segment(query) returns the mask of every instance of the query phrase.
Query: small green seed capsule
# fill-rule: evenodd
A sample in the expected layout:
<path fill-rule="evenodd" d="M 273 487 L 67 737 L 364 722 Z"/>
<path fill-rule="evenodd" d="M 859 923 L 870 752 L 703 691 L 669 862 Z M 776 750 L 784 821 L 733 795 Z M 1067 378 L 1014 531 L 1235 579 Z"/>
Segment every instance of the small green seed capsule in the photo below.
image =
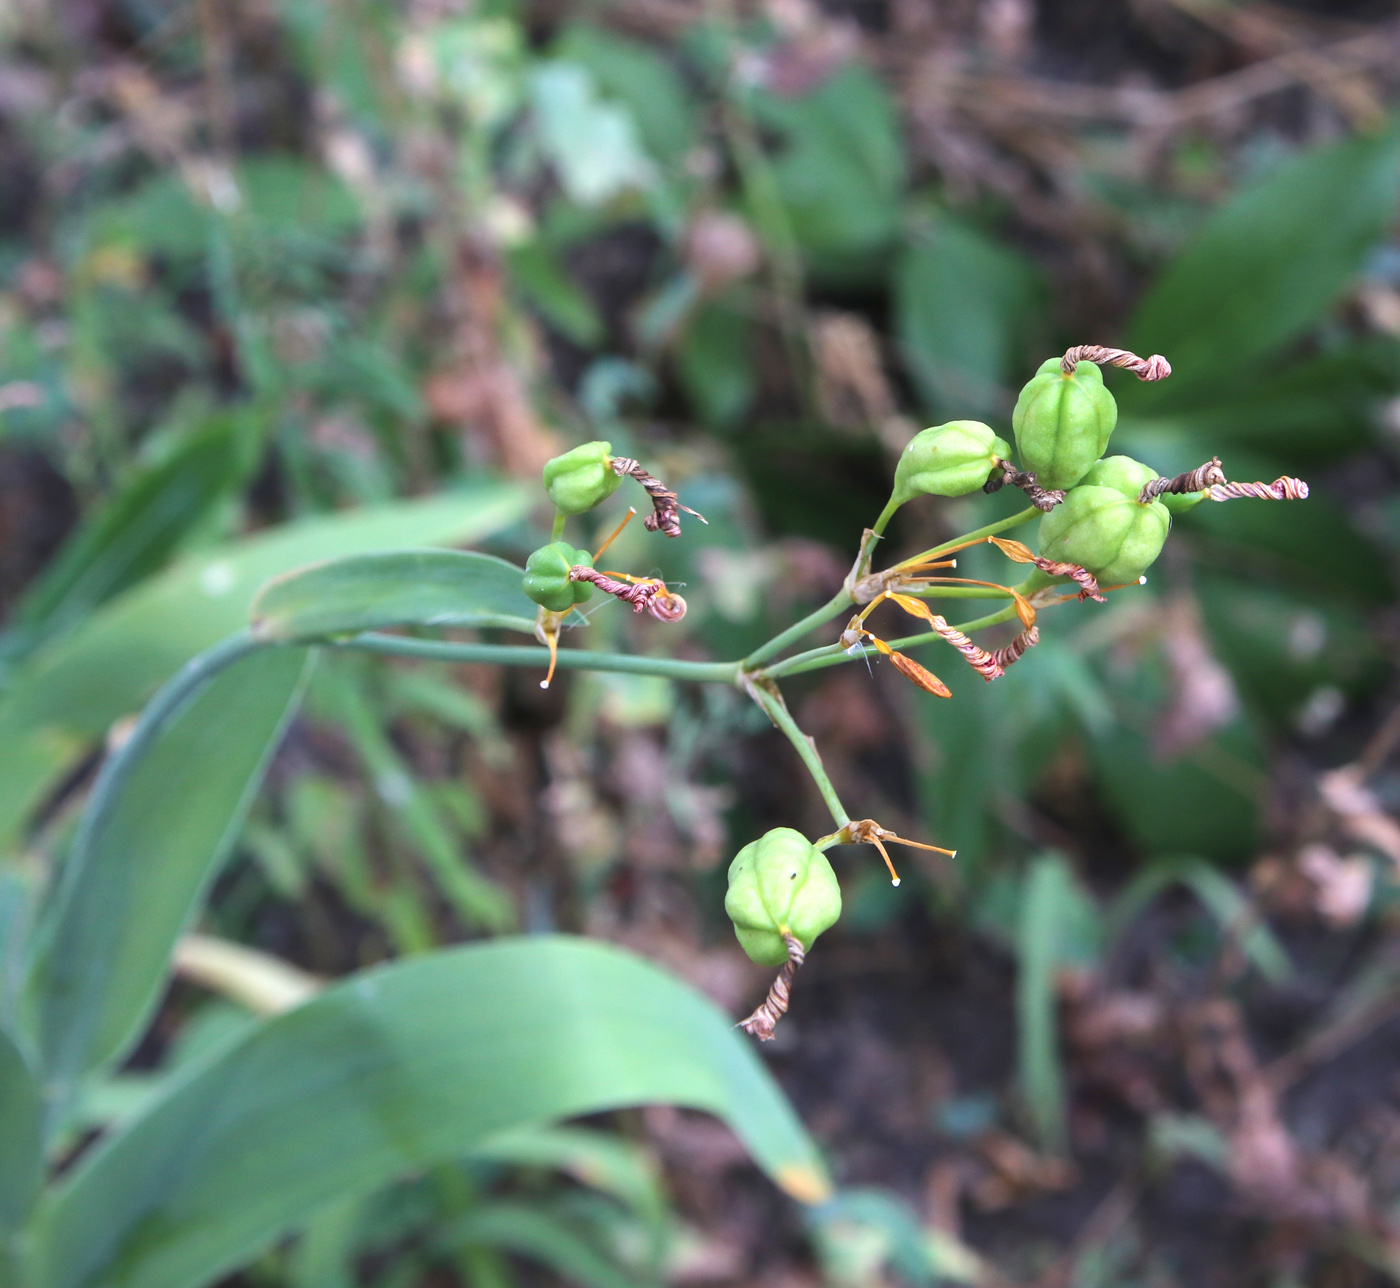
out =
<path fill-rule="evenodd" d="M 1068 489 L 1079 483 L 1105 450 L 1116 423 L 1117 409 L 1113 396 L 1104 385 L 1100 368 L 1090 361 L 1080 361 L 1072 374 L 1066 376 L 1057 357 L 1045 362 L 1022 390 L 1013 413 L 1013 426 L 1021 468 L 1036 471 L 1039 486 L 1046 489 Z"/>
<path fill-rule="evenodd" d="M 794 935 L 808 951 L 820 933 L 834 924 L 842 912 L 840 887 L 828 860 L 800 833 L 790 828 L 776 828 L 743 848 L 730 864 L 725 908 L 741 945 L 752 960 L 761 965 L 780 965 L 788 960 L 788 951 L 782 937 L 784 932 Z"/>
<path fill-rule="evenodd" d="M 1070 490 L 1064 502 L 1042 518 L 1039 535 L 1040 555 L 1056 561 L 1078 564 L 1092 573 L 1103 587 L 1136 582 L 1159 555 L 1171 525 L 1170 512 L 1158 501 L 1140 504 L 1135 490 L 1130 497 L 1117 487 L 1095 485 L 1087 482 Z"/>
<path fill-rule="evenodd" d="M 621 483 L 621 477 L 611 469 L 610 442 L 596 441 L 579 446 L 547 462 L 543 469 L 543 482 L 550 499 L 561 514 L 572 516 L 587 512 L 611 495 Z"/>
<path fill-rule="evenodd" d="M 1146 484 L 1159 477 L 1149 466 L 1124 455 L 1118 455 L 1095 461 L 1081 481 L 1082 485 L 1110 487 L 1136 502 Z"/>
<path fill-rule="evenodd" d="M 522 585 L 525 594 L 536 603 L 553 612 L 564 612 L 591 597 L 593 586 L 587 581 L 569 581 L 569 568 L 578 565 L 592 567 L 592 557 L 588 552 L 576 549 L 565 542 L 557 541 L 538 549 L 529 556 Z"/>
<path fill-rule="evenodd" d="M 905 447 L 896 468 L 891 504 L 897 506 L 920 494 L 956 497 L 976 491 L 987 482 L 996 460 L 1010 457 L 1010 446 L 986 424 L 971 420 L 960 420 L 922 430 Z"/>
<path fill-rule="evenodd" d="M 1209 489 L 1203 489 L 1195 492 L 1181 494 L 1175 493 L 1162 493 L 1158 499 L 1167 509 L 1173 517 L 1188 512 L 1207 498 Z"/>

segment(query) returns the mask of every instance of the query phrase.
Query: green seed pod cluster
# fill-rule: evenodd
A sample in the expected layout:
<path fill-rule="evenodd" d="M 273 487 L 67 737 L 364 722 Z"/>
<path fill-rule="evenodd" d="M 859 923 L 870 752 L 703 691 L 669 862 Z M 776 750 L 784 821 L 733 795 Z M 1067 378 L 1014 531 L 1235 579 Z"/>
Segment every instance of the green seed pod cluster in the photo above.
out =
<path fill-rule="evenodd" d="M 1111 392 L 1105 387 L 1099 366 L 1089 361 L 1079 361 L 1072 374 L 1065 374 L 1057 357 L 1043 363 L 1034 377 L 1022 389 L 1012 415 L 1020 467 L 1036 473 L 1039 486 L 1046 489 L 1068 489 L 1078 484 L 1106 449 L 1117 420 L 1117 407 Z"/>
<path fill-rule="evenodd" d="M 997 460 L 1011 457 L 1011 447 L 986 424 L 970 420 L 959 420 L 920 431 L 905 448 L 896 467 L 891 507 L 897 507 L 917 495 L 925 494 L 954 497 L 973 493 L 987 482 Z"/>
<path fill-rule="evenodd" d="M 611 444 L 603 440 L 581 445 L 547 462 L 543 469 L 543 480 L 546 491 L 559 513 L 569 516 L 584 514 L 609 497 L 620 485 L 621 477 L 612 470 Z"/>
<path fill-rule="evenodd" d="M 1093 573 L 1102 586 L 1135 583 L 1160 554 L 1171 525 L 1171 514 L 1159 499 L 1143 505 L 1137 500 L 1143 486 L 1157 476 L 1149 467 L 1122 455 L 1100 460 L 1085 472 L 1082 483 L 1070 489 L 1063 503 L 1045 515 L 1039 529 L 1039 554 L 1056 561 L 1078 564 Z"/>
<path fill-rule="evenodd" d="M 576 549 L 564 541 L 557 541 L 533 551 L 527 562 L 522 588 L 530 599 L 552 612 L 564 612 L 585 601 L 591 596 L 593 588 L 591 583 L 584 581 L 570 581 L 569 570 L 576 565 L 592 567 L 592 557 L 588 552 Z"/>
<path fill-rule="evenodd" d="M 775 828 L 742 849 L 729 866 L 725 910 L 734 925 L 737 938 L 749 957 L 758 964 L 777 966 L 789 960 L 783 932 L 791 933 L 809 951 L 818 935 L 836 922 L 842 910 L 839 884 L 827 858 L 800 833 L 790 828 Z"/>

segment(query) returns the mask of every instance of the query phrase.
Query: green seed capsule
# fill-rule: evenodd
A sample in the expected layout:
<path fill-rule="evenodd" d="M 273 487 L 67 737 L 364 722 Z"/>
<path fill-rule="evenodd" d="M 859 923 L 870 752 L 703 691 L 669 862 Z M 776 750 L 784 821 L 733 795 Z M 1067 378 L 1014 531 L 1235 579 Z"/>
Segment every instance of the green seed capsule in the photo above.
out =
<path fill-rule="evenodd" d="M 596 441 L 579 446 L 547 462 L 543 469 L 543 482 L 550 499 L 560 513 L 571 516 L 587 512 L 611 495 L 621 483 L 621 477 L 611 469 L 610 442 Z"/>
<path fill-rule="evenodd" d="M 1082 485 L 1109 487 L 1136 501 L 1147 484 L 1160 476 L 1148 466 L 1124 455 L 1118 455 L 1095 461 L 1081 481 Z"/>
<path fill-rule="evenodd" d="M 970 420 L 960 420 L 922 430 L 906 446 L 897 464 L 891 504 L 896 507 L 917 495 L 962 496 L 977 490 L 987 482 L 996 460 L 1011 457 L 1010 446 L 986 424 Z"/>
<path fill-rule="evenodd" d="M 588 552 L 576 549 L 565 542 L 557 541 L 538 549 L 529 556 L 522 585 L 525 594 L 536 603 L 553 612 L 564 612 L 591 597 L 593 586 L 587 581 L 569 581 L 569 568 L 578 565 L 592 567 L 592 557 Z"/>
<path fill-rule="evenodd" d="M 760 965 L 780 965 L 788 960 L 788 951 L 782 937 L 784 931 L 796 937 L 808 951 L 820 933 L 834 924 L 841 914 L 841 888 L 827 859 L 800 833 L 790 828 L 776 828 L 743 848 L 730 864 L 725 909 L 735 927 L 736 936 L 749 957 Z"/>
<path fill-rule="evenodd" d="M 1039 535 L 1040 554 L 1053 560 L 1078 564 L 1090 571 L 1103 587 L 1136 582 L 1159 555 L 1171 525 L 1171 514 L 1158 499 L 1143 505 L 1137 499 L 1142 486 L 1156 475 L 1149 468 L 1126 457 L 1113 457 L 1099 463 L 1087 474 L 1084 482 L 1069 491 L 1064 502 L 1042 518 Z"/>
<path fill-rule="evenodd" d="M 1117 420 L 1116 402 L 1104 383 L 1098 365 L 1081 360 L 1071 375 L 1064 374 L 1058 357 L 1045 362 L 1022 390 L 1013 413 L 1013 426 L 1021 468 L 1036 471 L 1039 486 L 1048 489 L 1068 489 L 1080 482 L 1106 449 Z"/>
<path fill-rule="evenodd" d="M 1194 492 L 1181 494 L 1175 493 L 1163 493 L 1158 499 L 1174 517 L 1187 512 L 1206 499 L 1208 495 L 1208 489 L 1204 489 Z"/>

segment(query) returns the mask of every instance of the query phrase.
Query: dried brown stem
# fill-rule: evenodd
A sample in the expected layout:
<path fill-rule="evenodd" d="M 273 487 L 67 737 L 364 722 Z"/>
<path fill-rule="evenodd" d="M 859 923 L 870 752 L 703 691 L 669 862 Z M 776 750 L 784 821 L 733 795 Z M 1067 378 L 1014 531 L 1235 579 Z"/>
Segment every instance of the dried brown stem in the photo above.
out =
<path fill-rule="evenodd" d="M 1140 504 L 1147 504 L 1164 493 L 1181 494 L 1195 493 L 1212 486 L 1225 485 L 1227 481 L 1219 457 L 1213 457 L 1210 461 L 1191 471 L 1180 474 L 1172 478 L 1155 478 L 1143 486 L 1138 499 Z"/>
<path fill-rule="evenodd" d="M 805 951 L 800 941 L 790 933 L 784 933 L 782 937 L 788 949 L 788 959 L 775 979 L 764 1002 L 748 1017 L 736 1026 L 762 1041 L 772 1041 L 777 1023 L 789 1008 L 792 982 L 797 971 L 805 962 Z"/>
<path fill-rule="evenodd" d="M 1061 359 L 1061 370 L 1071 375 L 1080 361 L 1112 365 L 1131 371 L 1142 381 L 1159 381 L 1170 376 L 1172 368 L 1165 357 L 1155 354 L 1145 359 L 1129 351 L 1096 345 L 1081 345 L 1070 348 Z"/>
<path fill-rule="evenodd" d="M 612 460 L 612 470 L 620 476 L 630 476 L 641 485 L 651 498 L 654 506 L 654 513 L 644 518 L 644 525 L 650 531 L 660 531 L 668 537 L 679 537 L 681 533 L 679 512 L 683 511 L 694 516 L 703 523 L 708 523 L 702 515 L 679 502 L 677 493 L 667 487 L 658 479 L 646 471 L 636 459 L 619 457 Z"/>
<path fill-rule="evenodd" d="M 1047 490 L 1038 486 L 1036 472 L 1020 470 L 1008 461 L 998 459 L 997 465 L 1002 471 L 1001 475 L 990 478 L 982 490 L 991 494 L 1008 484 L 1024 491 L 1035 507 L 1043 512 L 1049 512 L 1065 499 L 1065 490 Z"/>

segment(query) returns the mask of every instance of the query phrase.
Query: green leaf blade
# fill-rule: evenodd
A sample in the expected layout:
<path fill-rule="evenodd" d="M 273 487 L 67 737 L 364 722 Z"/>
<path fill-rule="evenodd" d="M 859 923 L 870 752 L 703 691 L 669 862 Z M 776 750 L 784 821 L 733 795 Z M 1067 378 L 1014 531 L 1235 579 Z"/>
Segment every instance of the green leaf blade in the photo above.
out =
<path fill-rule="evenodd" d="M 1200 233 L 1156 283 L 1139 308 L 1131 326 L 1129 344 L 1139 352 L 1160 351 L 1172 361 L 1177 377 L 1157 394 L 1166 401 L 1197 380 L 1227 373 L 1293 340 L 1325 314 L 1394 217 L 1400 176 L 1400 133 L 1392 128 L 1305 153 L 1241 192 L 1210 219 Z"/>
<path fill-rule="evenodd" d="M 565 937 L 536 937 L 450 950 L 356 975 L 295 1011 L 271 1020 L 197 1070 L 150 1112 L 94 1151 L 53 1195 L 37 1223 L 34 1288 L 90 1288 L 119 1279 L 124 1288 L 194 1288 L 235 1267 L 329 1200 L 368 1190 L 433 1161 L 458 1156 L 506 1129 L 630 1105 L 667 1102 L 714 1112 L 730 1124 L 764 1170 L 805 1202 L 825 1198 L 829 1184 L 813 1145 L 755 1055 L 712 1004 L 686 986 L 617 948 Z"/>
<path fill-rule="evenodd" d="M 35 936 L 41 948 L 27 983 L 47 1093 L 61 1109 L 78 1079 L 94 1068 L 117 1059 L 137 1037 L 157 999 L 175 943 L 232 844 L 271 755 L 299 699 L 308 661 L 305 649 L 255 651 L 210 680 L 141 746 L 133 733 L 130 755 L 107 766 L 93 793 L 63 872 L 61 890 Z"/>
<path fill-rule="evenodd" d="M 298 569 L 270 581 L 255 597 L 251 611 L 253 634 L 270 642 L 314 638 L 401 626 L 496 627 L 534 633 L 534 606 L 521 589 L 524 571 L 502 559 L 480 553 L 443 550 L 409 550 L 352 556 Z"/>

